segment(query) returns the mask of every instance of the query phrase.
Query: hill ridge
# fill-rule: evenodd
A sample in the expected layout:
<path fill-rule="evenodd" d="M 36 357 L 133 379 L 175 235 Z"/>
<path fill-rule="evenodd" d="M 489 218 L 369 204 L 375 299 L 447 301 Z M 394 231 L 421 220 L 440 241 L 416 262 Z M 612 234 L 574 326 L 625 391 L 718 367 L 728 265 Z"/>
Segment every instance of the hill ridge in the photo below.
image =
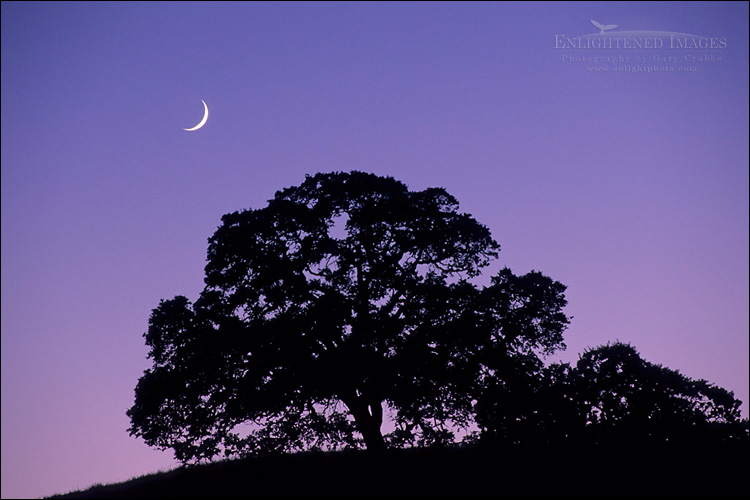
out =
<path fill-rule="evenodd" d="M 139 477 L 117 484 L 97 485 L 85 490 L 47 497 L 53 499 L 82 498 L 118 499 L 149 498 L 532 498 L 739 498 L 749 461 L 746 447 L 726 446 L 697 449 L 682 446 L 633 450 L 593 448 L 506 448 L 470 447 L 391 449 L 377 457 L 364 451 L 309 452 L 237 459 L 185 467 Z"/>

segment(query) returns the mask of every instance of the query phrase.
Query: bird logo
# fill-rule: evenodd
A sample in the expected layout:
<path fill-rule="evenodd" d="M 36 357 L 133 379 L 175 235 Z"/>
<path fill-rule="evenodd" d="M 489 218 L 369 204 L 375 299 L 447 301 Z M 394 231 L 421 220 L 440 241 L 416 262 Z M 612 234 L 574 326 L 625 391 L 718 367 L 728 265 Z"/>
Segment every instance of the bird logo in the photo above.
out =
<path fill-rule="evenodd" d="M 592 19 L 593 20 L 590 20 L 593 25 L 599 29 L 600 29 L 600 33 L 598 34 L 604 34 L 606 30 L 610 30 L 615 28 L 619 25 L 603 25 Z"/>

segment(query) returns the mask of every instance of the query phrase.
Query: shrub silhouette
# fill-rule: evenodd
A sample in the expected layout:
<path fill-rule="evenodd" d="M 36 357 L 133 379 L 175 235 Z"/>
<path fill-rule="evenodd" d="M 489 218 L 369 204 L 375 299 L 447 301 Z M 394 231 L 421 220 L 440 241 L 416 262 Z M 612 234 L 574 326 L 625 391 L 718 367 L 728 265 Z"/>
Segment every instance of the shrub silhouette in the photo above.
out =
<path fill-rule="evenodd" d="M 459 211 L 457 201 L 440 187 L 413 192 L 393 178 L 353 172 L 309 175 L 300 186 L 280 190 L 265 208 L 227 214 L 209 243 L 205 288 L 194 305 L 182 295 L 162 302 L 153 311 L 145 337 L 153 364 L 137 383 L 134 406 L 128 411 L 132 434 L 161 449 L 173 449 L 178 460 L 192 462 L 222 454 L 235 455 L 361 447 L 378 451 L 389 445 L 428 445 L 452 442 L 454 429 L 474 425 L 474 404 L 488 382 L 517 376 L 504 363 L 563 347 L 562 334 L 569 321 L 563 311 L 565 286 L 537 272 L 517 277 L 506 268 L 493 277 L 490 287 L 479 287 L 467 282 L 498 256 L 499 247 L 486 227 Z M 384 410 L 392 413 L 396 431 L 384 438 L 381 429 Z"/>

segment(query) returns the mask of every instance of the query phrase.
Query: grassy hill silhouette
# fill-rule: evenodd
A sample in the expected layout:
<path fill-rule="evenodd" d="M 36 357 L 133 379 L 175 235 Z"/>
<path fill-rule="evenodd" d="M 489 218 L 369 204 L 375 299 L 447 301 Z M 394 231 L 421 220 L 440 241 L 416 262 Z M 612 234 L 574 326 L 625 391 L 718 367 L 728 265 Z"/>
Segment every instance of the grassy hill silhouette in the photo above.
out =
<path fill-rule="evenodd" d="M 48 498 L 98 498 L 102 499 L 173 498 L 525 498 L 727 498 L 742 496 L 749 463 L 746 446 L 715 446 L 694 448 L 684 445 L 644 449 L 617 447 L 606 449 L 600 447 L 551 449 L 470 447 L 388 450 L 378 457 L 363 451 L 315 452 L 232 460 L 176 469 L 166 472 L 140 477 L 119 484 L 103 485 Z"/>

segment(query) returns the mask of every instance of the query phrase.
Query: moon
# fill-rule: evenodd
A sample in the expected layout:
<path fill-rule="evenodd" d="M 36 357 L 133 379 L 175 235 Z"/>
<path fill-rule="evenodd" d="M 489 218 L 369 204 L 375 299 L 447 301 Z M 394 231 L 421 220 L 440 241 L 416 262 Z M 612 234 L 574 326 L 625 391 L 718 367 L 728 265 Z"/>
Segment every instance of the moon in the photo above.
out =
<path fill-rule="evenodd" d="M 207 104 L 202 100 L 204 107 L 205 110 L 204 115 L 201 121 L 195 126 L 191 128 L 185 129 L 183 130 L 190 131 L 194 131 L 199 129 L 204 126 L 207 121 L 209 112 Z"/>

